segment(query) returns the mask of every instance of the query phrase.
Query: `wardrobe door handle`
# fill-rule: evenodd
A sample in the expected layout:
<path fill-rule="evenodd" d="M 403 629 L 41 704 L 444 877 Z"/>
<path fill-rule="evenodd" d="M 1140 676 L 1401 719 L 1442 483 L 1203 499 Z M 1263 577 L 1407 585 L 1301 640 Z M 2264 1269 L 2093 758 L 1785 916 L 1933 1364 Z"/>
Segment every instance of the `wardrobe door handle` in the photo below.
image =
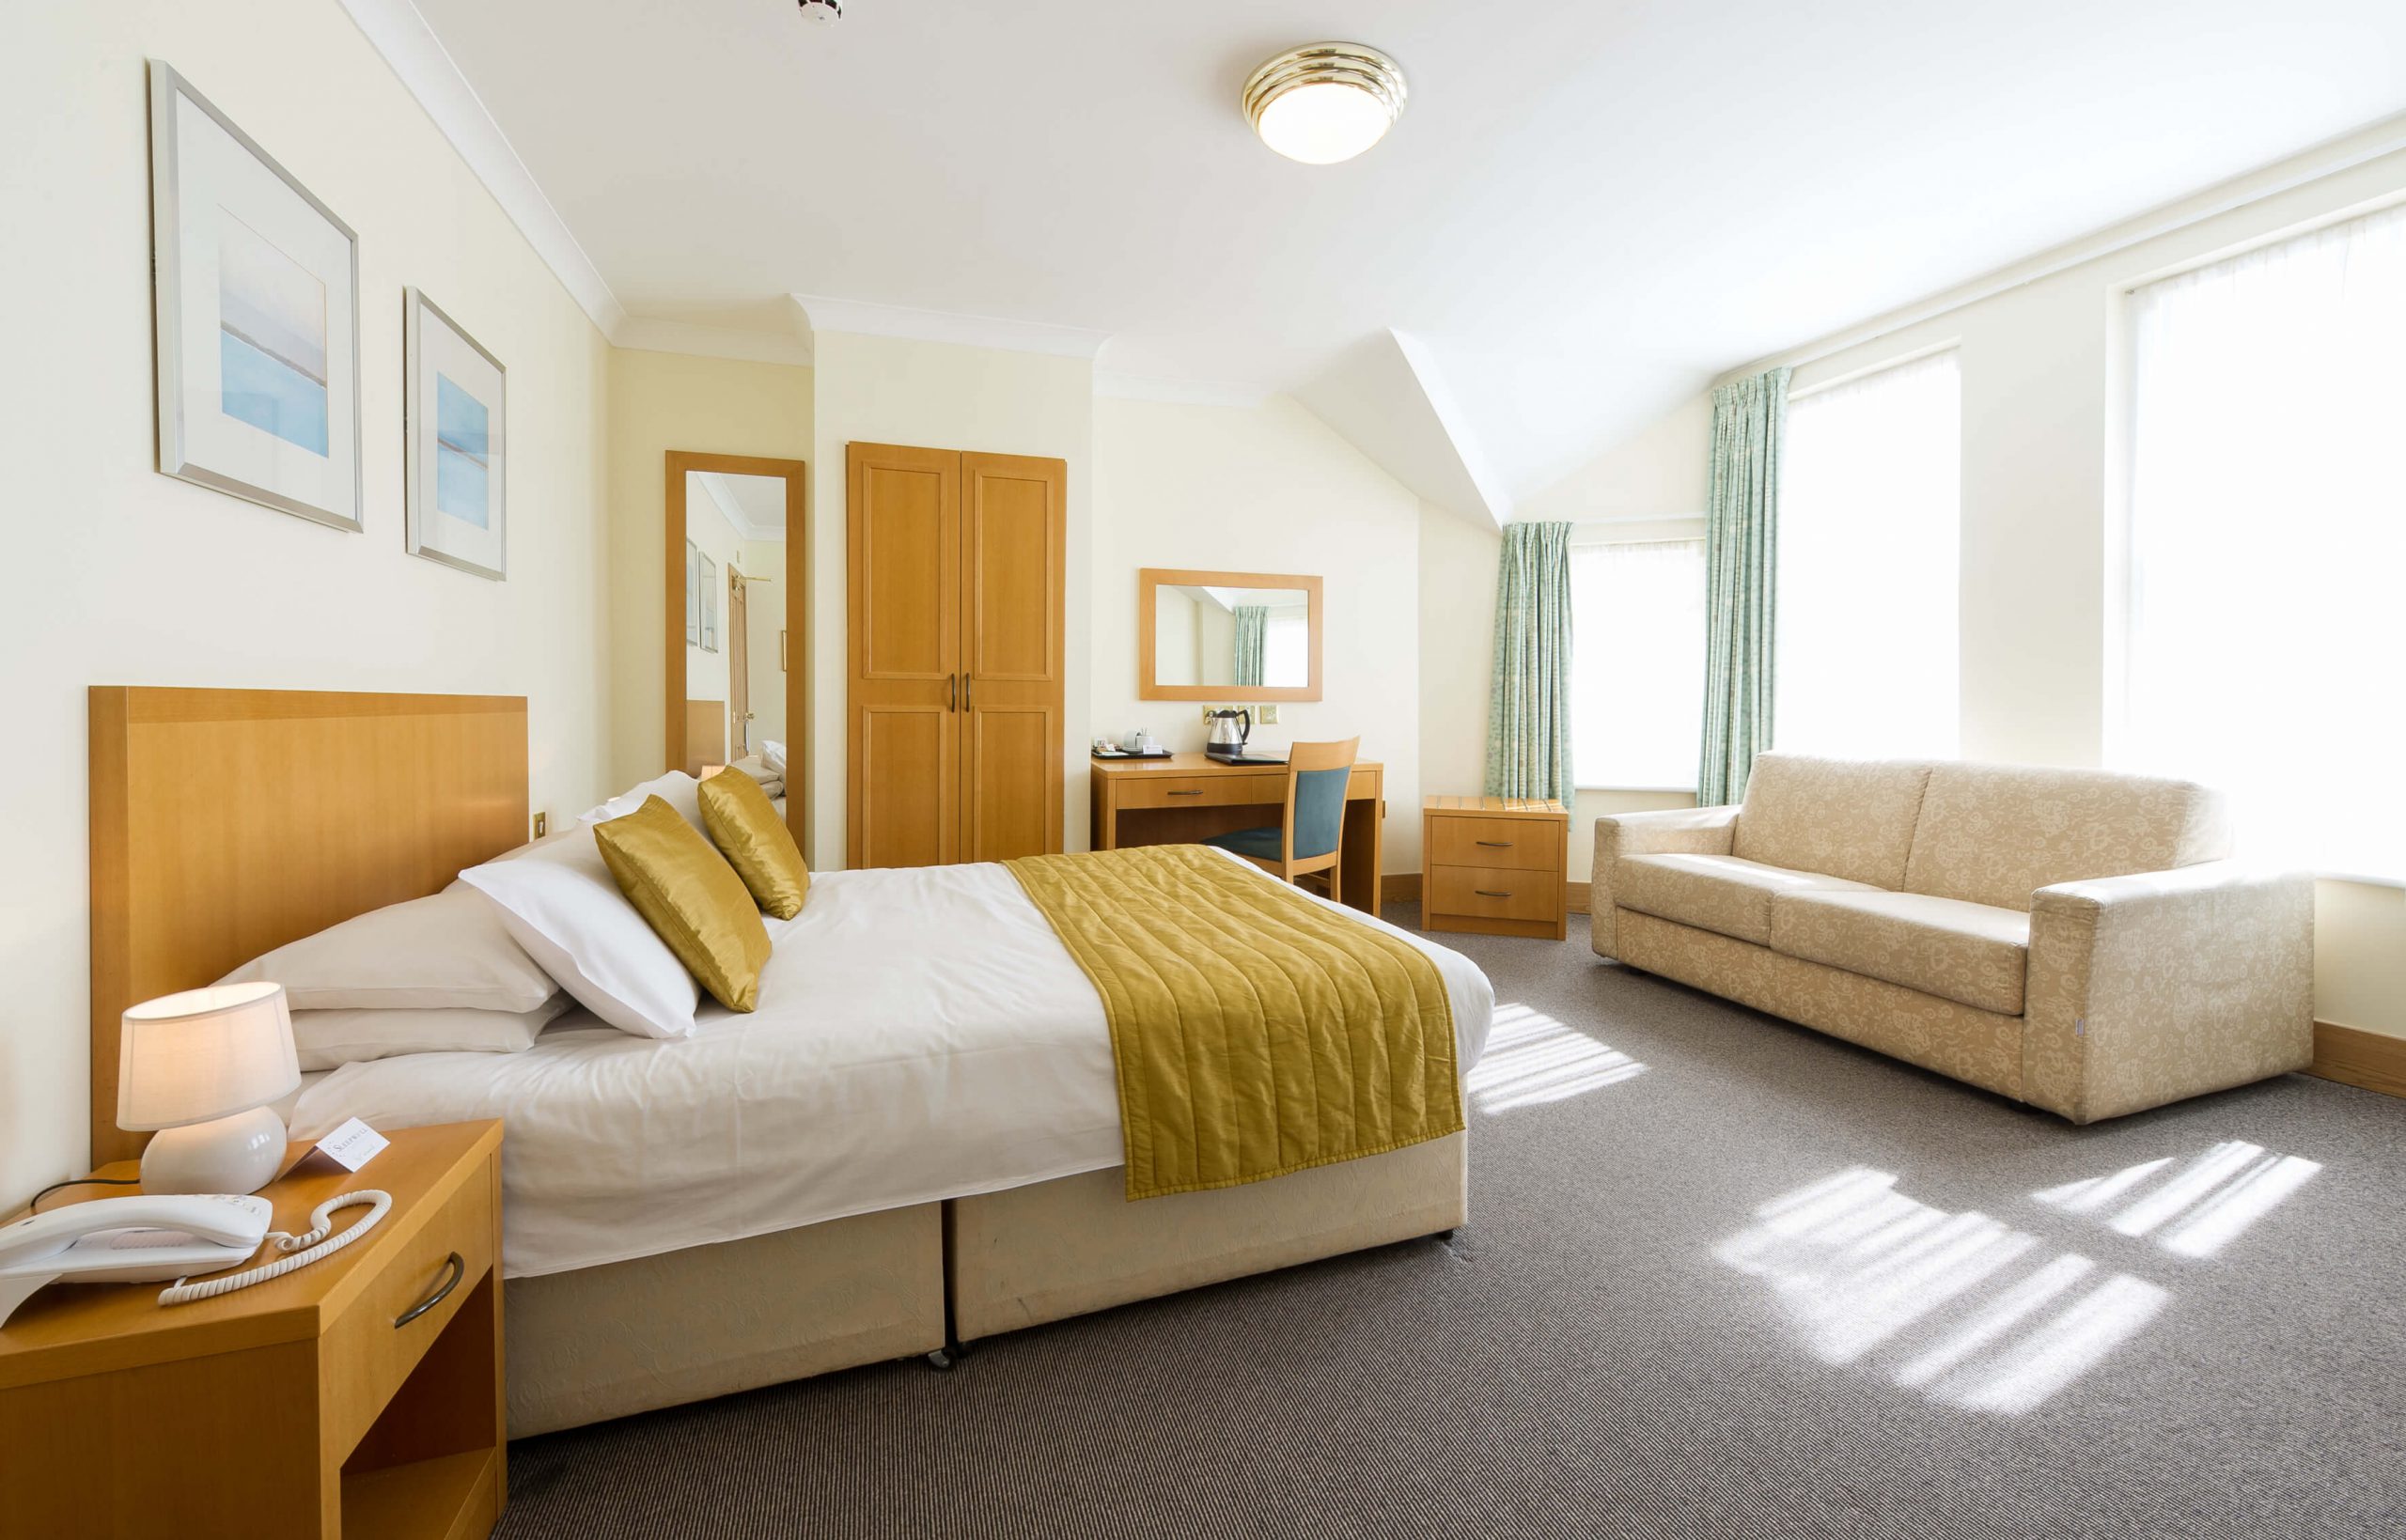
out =
<path fill-rule="evenodd" d="M 974 693 L 974 674 L 965 673 L 961 676 L 962 687 L 962 710 L 973 710 Z"/>
<path fill-rule="evenodd" d="M 959 676 L 947 674 L 947 712 L 957 710 Z"/>
<path fill-rule="evenodd" d="M 464 1277 L 464 1263 L 461 1253 L 449 1252 L 447 1263 L 448 1275 L 430 1295 L 394 1320 L 395 1330 L 400 1329 L 437 1306 L 452 1293 Z"/>

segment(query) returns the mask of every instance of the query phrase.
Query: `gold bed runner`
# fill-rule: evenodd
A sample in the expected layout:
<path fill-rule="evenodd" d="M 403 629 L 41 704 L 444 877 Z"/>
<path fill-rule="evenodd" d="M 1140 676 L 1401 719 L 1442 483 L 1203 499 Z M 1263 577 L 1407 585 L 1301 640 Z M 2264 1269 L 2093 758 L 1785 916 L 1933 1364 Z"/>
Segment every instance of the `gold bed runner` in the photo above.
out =
<path fill-rule="evenodd" d="M 1326 908 L 1288 885 L 1264 881 L 1216 852 L 1193 845 L 1016 859 L 1007 863 L 1101 995 L 1113 1040 L 1124 1132 L 1128 1199 L 1239 1185 L 1435 1139 L 1463 1128 L 1450 1005 L 1440 972 L 1428 956 L 1403 940 Z"/>

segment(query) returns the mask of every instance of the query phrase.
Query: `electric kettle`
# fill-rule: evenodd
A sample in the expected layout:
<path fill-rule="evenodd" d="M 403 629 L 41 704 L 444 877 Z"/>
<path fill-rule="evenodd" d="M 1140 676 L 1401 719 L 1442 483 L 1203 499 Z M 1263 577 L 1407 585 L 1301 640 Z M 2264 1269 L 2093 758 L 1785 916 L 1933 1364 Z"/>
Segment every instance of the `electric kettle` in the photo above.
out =
<path fill-rule="evenodd" d="M 1211 711 L 1207 715 L 1211 723 L 1206 754 L 1216 757 L 1242 757 L 1251 726 L 1250 710 L 1242 708 L 1228 708 Z"/>

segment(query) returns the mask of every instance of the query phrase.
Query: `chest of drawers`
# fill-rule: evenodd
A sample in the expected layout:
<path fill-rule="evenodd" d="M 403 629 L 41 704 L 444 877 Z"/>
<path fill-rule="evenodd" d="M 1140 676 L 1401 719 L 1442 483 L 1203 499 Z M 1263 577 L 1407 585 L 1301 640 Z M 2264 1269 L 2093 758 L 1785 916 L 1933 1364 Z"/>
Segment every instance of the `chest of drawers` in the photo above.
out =
<path fill-rule="evenodd" d="M 1430 795 L 1424 803 L 1423 929 L 1563 939 L 1566 934 L 1566 857 L 1570 818 L 1559 801 Z"/>

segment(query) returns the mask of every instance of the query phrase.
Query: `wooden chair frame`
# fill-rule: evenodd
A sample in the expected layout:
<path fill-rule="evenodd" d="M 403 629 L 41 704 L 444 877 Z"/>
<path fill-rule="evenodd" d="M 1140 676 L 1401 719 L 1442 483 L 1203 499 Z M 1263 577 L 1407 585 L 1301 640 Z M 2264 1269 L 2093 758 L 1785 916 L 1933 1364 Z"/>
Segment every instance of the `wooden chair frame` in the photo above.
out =
<path fill-rule="evenodd" d="M 1350 772 L 1358 756 L 1359 736 L 1346 740 L 1292 744 L 1289 750 L 1280 829 L 1282 858 L 1242 857 L 1291 884 L 1300 876 L 1326 872 L 1330 900 L 1342 903 L 1341 860 L 1344 841 L 1344 816 L 1340 807 L 1336 842 L 1326 854 L 1298 859 L 1293 856 L 1295 810 L 1300 775 L 1307 772 L 1340 770 Z"/>

